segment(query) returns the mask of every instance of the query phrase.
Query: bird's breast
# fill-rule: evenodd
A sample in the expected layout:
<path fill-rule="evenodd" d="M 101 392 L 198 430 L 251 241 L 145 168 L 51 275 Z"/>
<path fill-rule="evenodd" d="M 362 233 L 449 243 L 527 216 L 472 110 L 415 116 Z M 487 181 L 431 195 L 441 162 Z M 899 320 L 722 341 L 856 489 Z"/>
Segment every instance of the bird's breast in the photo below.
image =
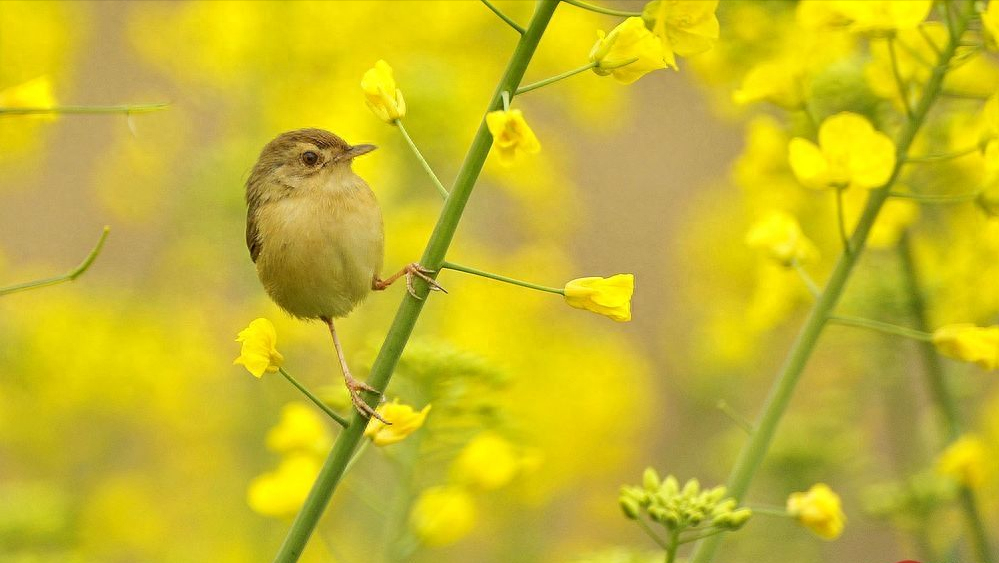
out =
<path fill-rule="evenodd" d="M 383 257 L 384 237 L 380 210 L 372 192 L 365 185 L 346 190 L 297 195 L 264 205 L 259 210 L 256 218 L 262 247 L 256 263 L 260 278 L 266 290 L 276 303 L 293 315 L 301 318 L 336 317 L 345 315 L 370 292 L 372 280 L 379 272 Z"/>

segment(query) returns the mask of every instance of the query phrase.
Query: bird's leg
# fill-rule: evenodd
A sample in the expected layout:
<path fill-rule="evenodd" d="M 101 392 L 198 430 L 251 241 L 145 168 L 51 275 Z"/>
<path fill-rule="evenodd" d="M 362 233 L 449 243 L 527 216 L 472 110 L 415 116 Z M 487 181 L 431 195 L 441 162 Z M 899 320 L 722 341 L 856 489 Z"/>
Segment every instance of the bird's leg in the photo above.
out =
<path fill-rule="evenodd" d="M 360 391 L 366 391 L 380 395 L 378 391 L 366 383 L 356 379 L 352 376 L 347 365 L 343 351 L 333 324 L 332 318 L 328 317 L 321 317 L 322 321 L 326 323 L 333 340 L 334 345 L 343 374 L 346 386 L 350 394 L 352 403 L 357 410 L 367 417 L 373 417 L 387 425 L 392 424 L 387 421 L 362 399 L 360 395 Z"/>
<path fill-rule="evenodd" d="M 384 290 L 401 277 L 405 275 L 407 290 L 415 299 L 422 299 L 416 294 L 412 280 L 413 276 L 423 279 L 428 285 L 431 290 L 441 291 L 447 294 L 447 291 L 437 283 L 434 279 L 427 275 L 436 271 L 428 269 L 415 262 L 407 265 L 400 271 L 385 279 L 381 279 L 376 276 L 372 281 L 372 290 Z"/>

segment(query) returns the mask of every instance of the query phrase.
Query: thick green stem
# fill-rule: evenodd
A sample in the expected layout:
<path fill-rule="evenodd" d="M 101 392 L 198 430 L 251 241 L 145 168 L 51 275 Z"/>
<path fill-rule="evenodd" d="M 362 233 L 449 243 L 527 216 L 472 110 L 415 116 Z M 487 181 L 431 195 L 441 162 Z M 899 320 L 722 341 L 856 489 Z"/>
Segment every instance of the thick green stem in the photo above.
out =
<path fill-rule="evenodd" d="M 441 268 L 458 271 L 514 285 L 527 288 L 555 294 L 564 295 L 564 289 L 554 288 L 531 283 L 469 267 L 446 261 L 442 263 Z"/>
<path fill-rule="evenodd" d="M 896 142 L 896 164 L 892 174 L 885 186 L 871 191 L 868 201 L 853 233 L 849 252 L 845 251 L 840 255 L 824 290 L 815 303 L 768 395 L 754 433 L 741 450 L 727 483 L 729 494 L 738 501 L 744 497 L 772 442 L 778 425 L 789 404 L 792 395 L 832 311 L 838 302 L 866 243 L 870 231 L 899 174 L 910 147 L 940 91 L 950 61 L 957 49 L 960 38 L 974 11 L 974 1 L 966 1 L 955 31 L 951 34 L 912 114 L 900 132 Z M 691 563 L 708 563 L 713 557 L 723 536 L 715 536 L 698 544 L 690 559 Z"/>
<path fill-rule="evenodd" d="M 75 280 L 89 269 L 101 251 L 108 235 L 110 230 L 110 226 L 105 226 L 97 243 L 88 255 L 78 267 L 67 273 L 59 276 L 27 282 L 6 287 L 0 288 L 0 296 L 21 291 L 44 287 Z"/>
<path fill-rule="evenodd" d="M 295 387 L 307 397 L 312 402 L 343 428 L 348 426 L 348 421 L 334 411 L 294 378 L 283 368 L 279 368 L 279 372 Z"/>
<path fill-rule="evenodd" d="M 922 342 L 919 348 L 924 367 L 924 373 L 931 397 L 938 411 L 938 415 L 947 443 L 954 442 L 962 433 L 962 426 L 958 406 L 947 384 L 943 365 L 935 348 L 930 342 Z M 919 281 L 919 276 L 908 233 L 904 233 L 899 243 L 898 252 L 902 267 L 903 281 L 909 300 L 910 312 L 917 327 L 924 331 L 931 330 L 925 303 Z M 985 563 L 994 563 L 995 559 L 992 553 L 988 536 L 973 491 L 963 485 L 959 493 L 959 501 L 971 541 L 978 561 Z"/>
<path fill-rule="evenodd" d="M 368 420 L 356 411 L 349 427 L 340 433 L 307 498 L 274 560 L 283 563 L 297 561 L 331 497 L 353 452 L 361 438 Z M 443 262 L 461 217 L 492 144 L 492 138 L 485 124 L 483 117 L 424 253 L 420 263 L 429 269 L 438 270 Z M 396 365 L 411 334 L 429 293 L 426 283 L 417 280 L 416 289 L 422 300 L 406 294 L 372 367 L 367 383 L 381 392 L 386 388 Z M 542 36 L 558 4 L 558 0 L 539 0 L 529 25 L 520 39 L 504 73 L 495 90 L 486 110 L 493 111 L 502 107 L 501 92 L 515 92 Z M 378 397 L 372 396 L 368 399 L 373 406 Z"/>
<path fill-rule="evenodd" d="M 397 127 L 425 171 L 431 179 L 442 198 L 447 199 L 448 192 L 441 182 L 408 133 L 400 119 L 396 119 L 394 123 Z"/>
<path fill-rule="evenodd" d="M 169 105 L 164 103 L 154 104 L 119 105 L 111 106 L 64 106 L 42 107 L 0 107 L 0 115 L 37 115 L 60 114 L 130 114 L 151 112 L 164 109 Z"/>

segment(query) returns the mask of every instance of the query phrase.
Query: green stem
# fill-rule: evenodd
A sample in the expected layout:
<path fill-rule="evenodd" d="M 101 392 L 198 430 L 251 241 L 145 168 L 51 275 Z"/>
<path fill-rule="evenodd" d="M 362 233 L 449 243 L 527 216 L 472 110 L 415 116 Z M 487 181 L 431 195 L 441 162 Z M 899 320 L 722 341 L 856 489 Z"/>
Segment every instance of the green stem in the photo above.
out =
<path fill-rule="evenodd" d="M 110 230 L 110 226 L 105 226 L 97 243 L 88 255 L 78 267 L 71 271 L 62 275 L 44 279 L 27 282 L 6 287 L 0 288 L 0 296 L 22 291 L 54 285 L 65 282 L 75 280 L 89 269 L 101 251 L 108 236 Z"/>
<path fill-rule="evenodd" d="M 754 433 L 741 450 L 728 480 L 728 491 L 737 501 L 745 495 L 770 446 L 782 417 L 826 323 L 828 317 L 838 302 L 862 251 L 875 220 L 900 172 L 901 166 L 917 133 L 941 89 L 948 62 L 954 55 L 961 33 L 951 34 L 913 112 L 913 117 L 905 123 L 896 143 L 897 151 L 896 166 L 884 187 L 872 191 L 853 234 L 853 251 L 841 253 L 823 292 L 814 305 L 768 395 Z M 698 544 L 690 559 L 690 563 L 706 563 L 712 559 L 722 537 L 717 535 Z M 962 33 L 974 11 L 974 1 L 966 1 L 958 26 Z"/>
<path fill-rule="evenodd" d="M 791 265 L 794 269 L 813 297 L 816 298 L 821 294 L 821 290 L 815 282 L 803 267 L 797 260 L 793 260 Z"/>
<path fill-rule="evenodd" d="M 665 540 L 664 540 L 650 528 L 648 523 L 640 515 L 635 519 L 640 528 L 660 547 L 665 550 L 667 550 L 668 546 Z"/>
<path fill-rule="evenodd" d="M 765 505 L 750 505 L 748 506 L 752 511 L 752 515 L 762 515 L 786 518 L 791 518 L 791 516 L 784 507 Z"/>
<path fill-rule="evenodd" d="M 589 70 L 597 66 L 599 64 L 595 61 L 582 66 L 565 72 L 521 87 L 516 92 L 517 96 L 550 84 Z"/>
<path fill-rule="evenodd" d="M 680 543 L 680 530 L 676 529 L 671 532 L 668 544 L 666 548 L 666 563 L 674 563 Z"/>
<path fill-rule="evenodd" d="M 145 113 L 160 110 L 165 108 L 169 105 L 165 103 L 156 103 L 154 104 L 120 105 L 108 106 L 65 106 L 43 107 L 0 107 L 0 115 L 34 115 L 57 114 L 126 114 Z"/>
<path fill-rule="evenodd" d="M 933 204 L 940 204 L 961 203 L 973 201 L 981 195 L 980 191 L 963 194 L 916 194 L 904 192 L 891 192 L 889 195 L 894 198 L 907 199 L 922 203 Z"/>
<path fill-rule="evenodd" d="M 924 342 L 932 342 L 932 334 L 921 330 L 917 330 L 888 323 L 869 319 L 847 316 L 830 315 L 828 318 L 829 322 L 846 326 L 860 327 L 878 331 L 884 333 L 905 337 Z"/>
<path fill-rule="evenodd" d="M 895 47 L 894 39 L 889 37 L 887 40 L 891 67 L 893 76 L 897 87 L 906 117 L 911 120 L 912 118 L 912 110 L 910 107 L 908 99 L 908 89 L 901 75 L 898 63 Z"/>
<path fill-rule="evenodd" d="M 287 563 L 297 561 L 343 474 L 346 465 L 362 436 L 367 420 L 361 413 L 355 412 L 350 426 L 340 433 L 305 502 L 275 558 L 275 562 Z M 492 145 L 492 137 L 485 124 L 484 114 L 477 131 L 423 255 L 419 263 L 432 270 L 438 270 L 443 262 L 463 212 Z M 422 310 L 429 292 L 426 282 L 416 281 L 416 291 L 424 300 L 405 295 L 371 370 L 368 383 L 380 392 L 384 391 Z M 502 107 L 501 92 L 516 90 L 543 34 L 558 5 L 558 0 L 539 0 L 529 25 L 520 40 L 486 108 L 487 112 Z M 369 400 L 372 405 L 378 398 L 370 393 Z"/>
<path fill-rule="evenodd" d="M 681 545 L 698 541 L 730 531 L 726 529 L 715 529 L 715 530 L 694 536 L 687 537 L 679 541 L 678 544 Z"/>
<path fill-rule="evenodd" d="M 720 399 L 716 404 L 716 408 L 724 414 L 735 424 L 744 431 L 747 435 L 751 435 L 754 431 L 752 424 L 733 409 L 726 400 Z"/>
<path fill-rule="evenodd" d="M 977 152 L 982 149 L 977 145 L 974 145 L 963 149 L 946 153 L 918 156 L 911 156 L 907 158 L 906 163 L 932 163 L 956 158 Z"/>
<path fill-rule="evenodd" d="M 441 268 L 458 271 L 502 282 L 518 286 L 556 294 L 564 295 L 564 289 L 553 288 L 527 282 L 508 277 L 445 261 L 441 264 Z"/>
<path fill-rule="evenodd" d="M 446 200 L 448 196 L 448 192 L 423 156 L 405 128 L 401 119 L 396 119 L 394 123 L 402 134 L 408 145 L 428 175 L 432 180 L 440 195 Z"/>
<path fill-rule="evenodd" d="M 845 188 L 836 187 L 836 201 L 837 221 L 839 233 L 845 254 L 851 254 L 851 247 L 846 227 L 844 203 L 843 198 L 843 192 Z"/>
<path fill-rule="evenodd" d="M 583 9 L 602 14 L 626 17 L 639 17 L 643 14 L 640 12 L 636 12 L 617 10 L 602 7 L 585 2 L 581 0 L 562 0 L 563 2 Z"/>
<path fill-rule="evenodd" d="M 927 384 L 945 434 L 947 443 L 954 442 L 962 433 L 962 426 L 957 403 L 947 384 L 943 365 L 933 345 L 925 341 L 919 348 Z M 928 331 L 930 324 L 909 235 L 906 231 L 900 240 L 898 250 L 906 292 L 909 298 L 909 308 L 915 323 L 921 330 Z M 988 536 L 973 493 L 967 486 L 961 486 L 959 500 L 967 528 L 978 560 L 984 563 L 994 563 Z"/>
<path fill-rule="evenodd" d="M 283 368 L 278 368 L 280 373 L 294 386 L 308 398 L 312 402 L 334 420 L 338 424 L 344 428 L 348 427 L 348 421 L 330 408 L 293 377 Z"/>
<path fill-rule="evenodd" d="M 488 0 L 481 0 L 482 3 L 496 15 L 521 35 L 525 34 L 525 29 L 500 10 Z"/>

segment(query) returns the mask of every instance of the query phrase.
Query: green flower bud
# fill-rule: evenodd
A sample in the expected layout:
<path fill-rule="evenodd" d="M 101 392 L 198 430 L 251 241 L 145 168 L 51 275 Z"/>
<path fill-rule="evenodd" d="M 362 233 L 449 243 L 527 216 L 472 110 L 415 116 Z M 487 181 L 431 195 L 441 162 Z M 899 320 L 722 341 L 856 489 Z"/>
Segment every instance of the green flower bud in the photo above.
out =
<path fill-rule="evenodd" d="M 664 481 L 660 489 L 659 493 L 666 498 L 671 498 L 677 496 L 679 493 L 679 485 L 677 479 L 673 475 L 669 475 Z"/>
<path fill-rule="evenodd" d="M 643 485 L 645 489 L 651 493 L 658 491 L 661 485 L 661 481 L 655 469 L 651 467 L 645 469 L 643 476 Z"/>
<path fill-rule="evenodd" d="M 641 511 L 641 507 L 638 501 L 632 497 L 622 496 L 619 500 L 620 506 L 626 517 L 633 520 L 637 519 Z"/>
<path fill-rule="evenodd" d="M 712 522 L 712 526 L 722 529 L 731 530 L 735 530 L 741 528 L 748 520 L 752 515 L 752 511 L 747 508 L 742 508 L 727 513 L 715 518 Z"/>
<path fill-rule="evenodd" d="M 665 523 L 667 520 L 667 508 L 660 506 L 653 506 L 648 509 L 649 516 L 656 522 Z"/>
<path fill-rule="evenodd" d="M 683 488 L 681 492 L 681 496 L 687 499 L 693 499 L 700 494 L 700 486 L 699 481 L 695 478 L 687 481 Z"/>

